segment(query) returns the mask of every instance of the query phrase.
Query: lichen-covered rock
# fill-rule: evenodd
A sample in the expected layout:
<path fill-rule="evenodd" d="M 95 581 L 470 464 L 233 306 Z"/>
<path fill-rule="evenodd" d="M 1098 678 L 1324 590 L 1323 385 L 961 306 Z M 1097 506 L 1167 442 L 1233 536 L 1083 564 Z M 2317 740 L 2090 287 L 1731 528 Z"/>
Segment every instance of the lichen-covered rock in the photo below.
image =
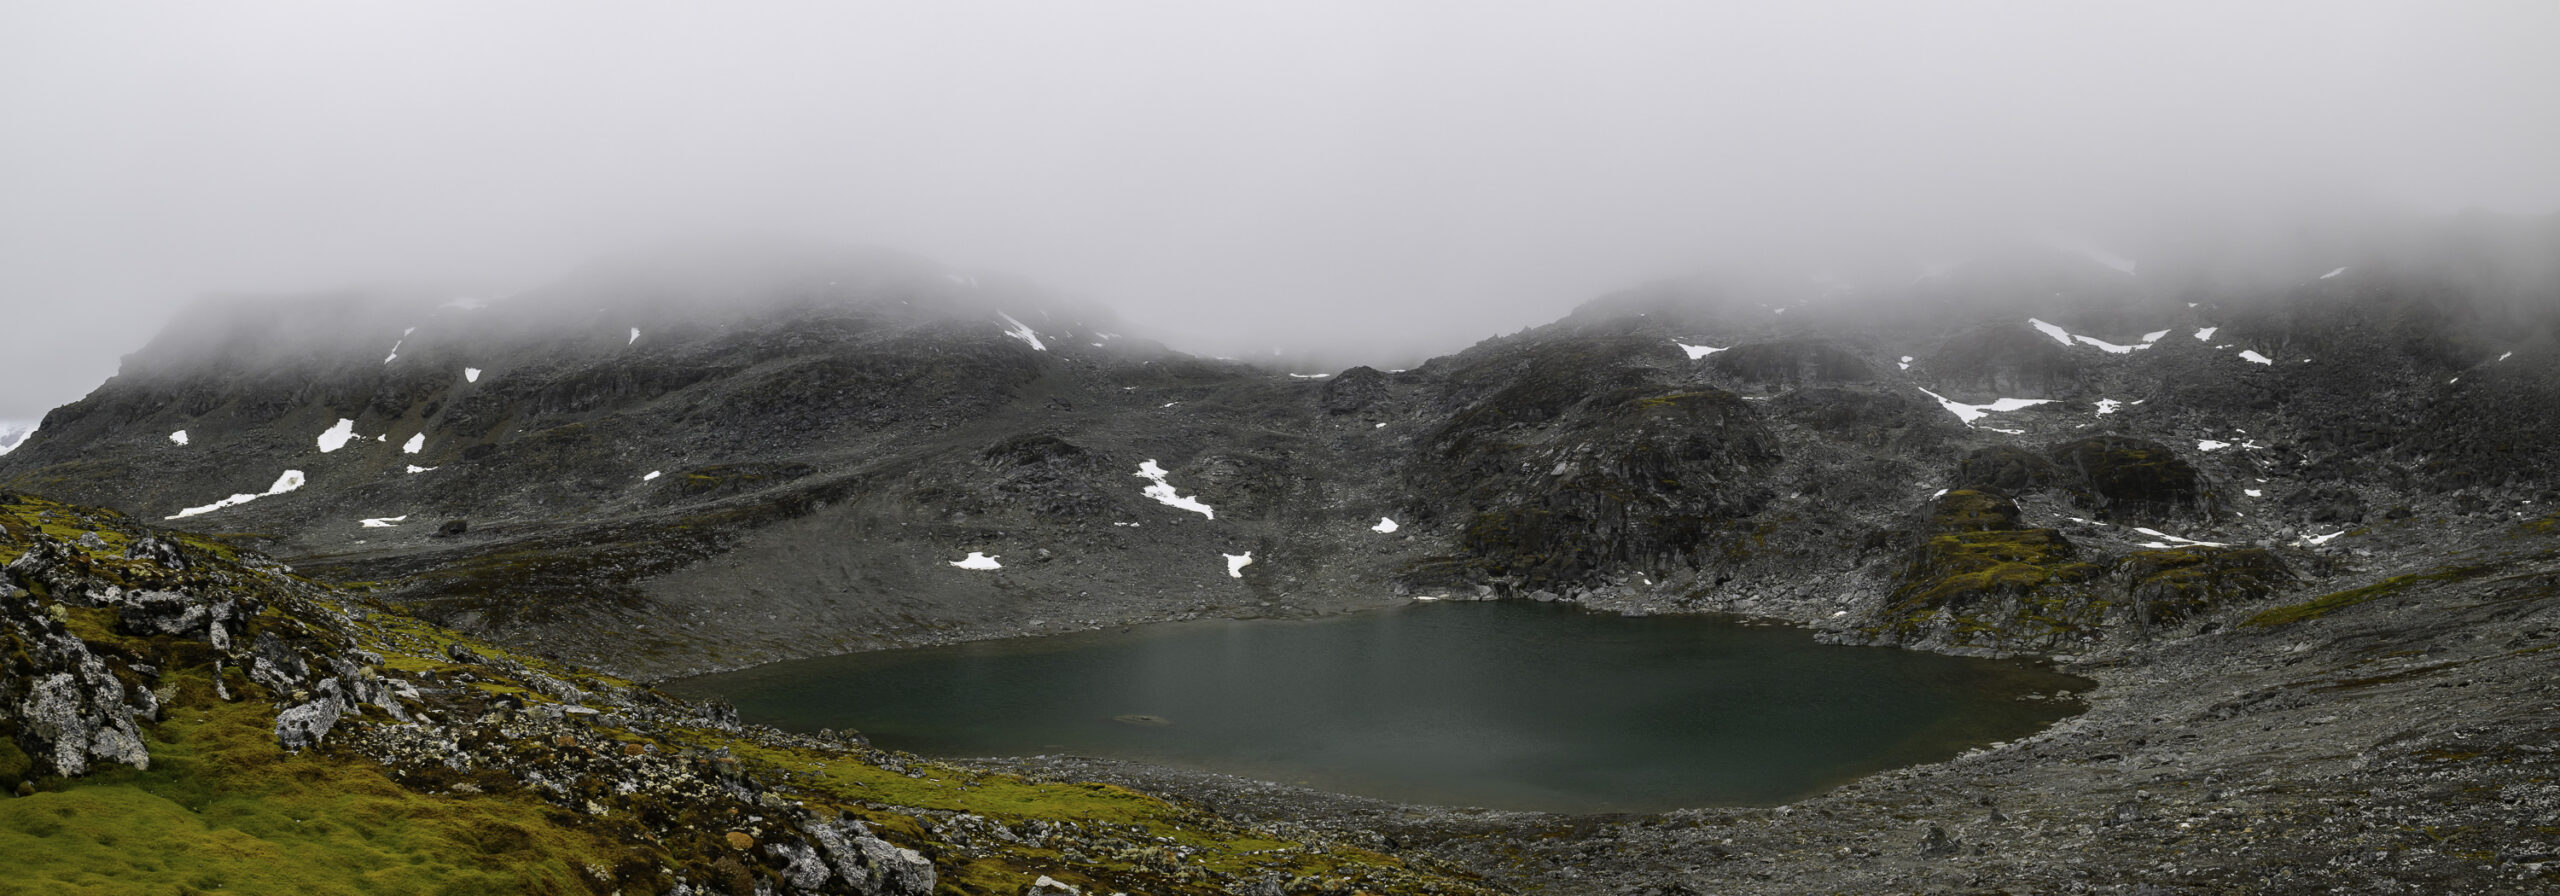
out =
<path fill-rule="evenodd" d="M 316 745 L 322 741 L 348 709 L 342 698 L 337 678 L 328 678 L 321 681 L 310 700 L 284 709 L 277 714 L 275 734 L 278 745 L 287 750 L 300 750 Z"/>
<path fill-rule="evenodd" d="M 938 879 L 931 863 L 915 850 L 898 847 L 878 837 L 859 821 L 845 820 L 834 822 L 813 820 L 805 826 L 808 832 L 824 851 L 831 868 L 857 892 L 871 896 L 930 896 Z"/>
<path fill-rule="evenodd" d="M 25 592 L 12 589 L 7 614 L 0 614 L 0 646 L 8 649 L 6 660 L 0 660 L 0 731 L 14 731 L 14 740 L 47 774 L 82 775 L 102 761 L 147 769 L 150 757 L 140 737 L 137 721 L 157 714 L 157 703 L 147 690 L 128 689 L 109 664 L 35 608 L 35 603 Z"/>

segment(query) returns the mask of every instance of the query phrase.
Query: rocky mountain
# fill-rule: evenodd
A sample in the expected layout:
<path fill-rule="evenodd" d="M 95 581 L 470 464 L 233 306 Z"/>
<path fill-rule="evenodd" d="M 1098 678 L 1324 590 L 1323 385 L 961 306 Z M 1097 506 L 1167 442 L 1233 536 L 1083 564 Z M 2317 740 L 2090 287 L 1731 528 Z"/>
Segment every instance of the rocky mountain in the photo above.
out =
<path fill-rule="evenodd" d="M 2242 256 L 2195 249 L 2144 262 L 2043 245 L 1920 270 L 1724 275 L 1655 283 L 1592 300 L 1562 319 L 1408 369 L 1286 370 L 1192 357 L 1128 334 L 1110 314 L 1019 284 L 890 253 L 747 245 L 611 259 L 545 289 L 478 308 L 375 295 L 240 300 L 198 308 L 0 462 L 0 486 L 134 514 L 209 549 L 260 551 L 393 610 L 521 654 L 644 679 L 850 650 L 1213 616 L 1308 616 L 1431 598 L 1564 600 L 1624 613 L 1730 612 L 1805 625 L 1838 642 L 2051 659 L 2103 682 L 2082 722 L 1943 766 L 1864 782 L 1800 818 L 1711 811 L 1628 822 L 1444 813 L 1101 765 L 1035 767 L 1183 794 L 1225 817 L 1319 829 L 1473 870 L 1490 886 L 1559 892 L 1798 892 L 1773 861 L 1842 863 L 1819 889 L 2099 888 L 2364 889 L 2403 879 L 2529 889 L 2553 854 L 2549 830 L 2525 821 L 2553 804 L 2551 640 L 2560 627 L 2548 533 L 2560 485 L 2560 405 L 2560 222 L 2475 218 Z M 2512 700 L 2439 699 L 2460 686 L 2489 686 Z M 2327 846 L 2298 846 L 2324 823 L 2354 827 Z M 2086 878 L 2034 870 L 2069 854 Z"/>
<path fill-rule="evenodd" d="M 1813 623 L 1841 639 L 1965 650 L 2075 653 L 2104 631 L 2182 623 L 2208 602 L 2256 599 L 2326 559 L 2365 550 L 2356 525 L 2419 508 L 2505 519 L 2551 499 L 2560 424 L 2508 408 L 2548 406 L 2556 389 L 2549 293 L 2484 287 L 2475 265 L 2352 259 L 2266 292 L 2206 294 L 2048 248 L 1990 255 L 1885 291 L 1833 281 L 1726 278 L 1660 283 L 1594 300 L 1564 319 L 1407 370 L 1281 371 L 1191 357 L 1126 335 L 1108 313 L 894 253 L 755 245 L 609 259 L 552 286 L 487 308 L 332 295 L 200 306 L 0 464 L 0 482 L 250 544 L 446 623 L 546 654 L 645 677 L 870 647 L 1222 614 L 1331 612 L 1423 595 L 1560 598 L 1634 612 L 1729 610 Z M 2196 575 L 2218 583 L 2210 599 L 2173 583 Z"/>

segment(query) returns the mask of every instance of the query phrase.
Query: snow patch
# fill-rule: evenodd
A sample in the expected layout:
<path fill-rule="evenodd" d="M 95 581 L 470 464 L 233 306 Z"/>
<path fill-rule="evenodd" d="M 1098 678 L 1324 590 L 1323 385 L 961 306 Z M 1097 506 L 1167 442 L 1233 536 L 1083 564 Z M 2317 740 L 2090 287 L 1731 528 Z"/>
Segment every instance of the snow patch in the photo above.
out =
<path fill-rule="evenodd" d="M 1195 496 L 1181 496 L 1166 480 L 1168 472 L 1159 466 L 1156 460 L 1150 459 L 1143 463 L 1135 475 L 1150 480 L 1152 484 L 1142 490 L 1142 495 L 1166 505 L 1179 509 L 1201 513 L 1206 518 L 1214 520 L 1214 509 L 1198 500 Z"/>
<path fill-rule="evenodd" d="M 2096 403 L 2096 415 L 2103 415 L 2112 414 L 2124 406 L 2123 402 L 2109 398 L 2101 398 Z"/>
<path fill-rule="evenodd" d="M 635 327 L 629 330 L 629 336 L 625 345 L 635 344 L 640 335 L 640 330 Z"/>
<path fill-rule="evenodd" d="M 2133 531 L 2168 542 L 2173 542 L 2178 546 L 2194 546 L 2227 547 L 2227 544 L 2189 539 L 2164 533 L 2154 529 L 2137 527 Z M 2143 546 L 2157 549 L 2172 547 L 2168 544 L 2150 543 Z"/>
<path fill-rule="evenodd" d="M 1319 373 L 1313 374 L 1289 373 L 1289 377 L 1305 379 L 1321 379 L 1330 377 L 1332 374 Z"/>
<path fill-rule="evenodd" d="M 2210 341 L 2218 330 L 2218 327 L 2206 327 L 2198 330 L 2194 333 L 2194 338 L 2199 341 Z"/>
<path fill-rule="evenodd" d="M 2238 356 L 2244 360 L 2263 365 L 2272 365 L 2272 360 L 2252 350 L 2243 350 Z"/>
<path fill-rule="evenodd" d="M 351 419 L 340 418 L 334 426 L 317 437 L 318 449 L 324 454 L 343 448 L 346 443 L 354 438 L 353 428 L 356 422 Z"/>
<path fill-rule="evenodd" d="M 359 521 L 361 526 L 367 528 L 385 528 L 394 527 L 407 518 L 406 514 L 397 517 L 377 518 L 368 518 Z"/>
<path fill-rule="evenodd" d="M 2230 447 L 2230 443 L 2214 440 L 2198 440 L 2197 445 L 2199 451 L 2210 452 Z"/>
<path fill-rule="evenodd" d="M 2066 347 L 2071 347 L 2074 343 L 2072 334 L 2058 326 L 2035 318 L 2029 318 L 2028 322 L 2036 328 Z"/>
<path fill-rule="evenodd" d="M 409 474 L 415 474 L 434 470 L 440 467 L 425 467 L 414 465 L 406 465 L 406 472 Z"/>
<path fill-rule="evenodd" d="M 2155 343 L 2169 334 L 2172 330 L 2164 329 L 2144 334 L 2140 341 L 2146 345 Z"/>
<path fill-rule="evenodd" d="M 466 367 L 464 371 L 466 382 L 471 382 L 475 383 L 482 371 L 478 368 L 474 368 Z"/>
<path fill-rule="evenodd" d="M 1726 350 L 1731 347 L 1717 347 L 1702 345 L 1692 345 L 1675 341 L 1675 345 L 1682 349 L 1690 360 L 1699 360 L 1718 352 Z"/>
<path fill-rule="evenodd" d="M 1020 340 L 1036 350 L 1046 351 L 1045 345 L 1034 331 L 1009 315 L 999 312 L 999 316 L 1013 327 L 1006 335 Z"/>
<path fill-rule="evenodd" d="M 1913 356 L 1905 356 L 1899 357 L 1898 364 L 1900 369 L 1907 371 L 1915 359 Z"/>
<path fill-rule="evenodd" d="M 1989 404 L 1973 405 L 1957 402 L 1921 387 L 1920 391 L 1936 400 L 1947 410 L 1969 425 L 1988 413 L 2012 411 L 2052 402 L 2048 399 L 2000 398 Z"/>
<path fill-rule="evenodd" d="M 1400 528 L 1398 524 L 1390 518 L 1384 517 L 1375 525 L 1370 527 L 1372 531 L 1380 533 L 1393 533 Z"/>
<path fill-rule="evenodd" d="M 2348 269 L 2342 266 L 2329 271 L 2318 278 L 2324 280 L 2336 277 L 2344 273 Z"/>
<path fill-rule="evenodd" d="M 1253 563 L 1252 551 L 1248 551 L 1242 554 L 1221 554 L 1226 561 L 1228 575 L 1232 578 L 1242 578 L 1241 569 Z"/>
<path fill-rule="evenodd" d="M 424 433 L 420 432 L 409 438 L 402 446 L 403 453 L 410 454 L 416 454 L 422 450 L 425 438 Z"/>
<path fill-rule="evenodd" d="M 1002 568 L 996 556 L 990 556 L 981 552 L 973 551 L 965 558 L 958 561 L 952 561 L 948 564 L 963 569 L 980 570 L 993 570 Z"/>
<path fill-rule="evenodd" d="M 2083 335 L 2078 335 L 2073 337 L 2076 341 L 2099 348 L 2112 354 L 2128 354 L 2138 349 L 2148 348 L 2149 344 L 2122 345 L 2110 343 Z"/>
<path fill-rule="evenodd" d="M 2513 356 L 2514 352 L 2510 351 L 2505 353 L 2504 353 L 2495 360 L 2501 362 Z"/>
<path fill-rule="evenodd" d="M 178 513 L 164 518 L 172 520 L 197 515 L 247 503 L 262 497 L 284 494 L 301 488 L 306 480 L 304 472 L 299 470 L 286 470 L 266 492 L 257 494 L 239 493 L 211 504 L 183 509 Z"/>
<path fill-rule="evenodd" d="M 661 477 L 663 471 L 653 470 L 640 478 L 644 481 L 651 481 Z"/>
<path fill-rule="evenodd" d="M 2263 497 L 2263 492 L 2259 489 L 2244 489 L 2244 494 L 2249 497 Z"/>
<path fill-rule="evenodd" d="M 2345 534 L 2346 530 L 2341 530 L 2323 535 L 2306 536 L 2296 541 L 2295 546 L 2318 546 Z"/>
<path fill-rule="evenodd" d="M 189 437 L 186 430 L 180 429 L 169 434 L 168 439 L 179 446 L 185 446 L 189 444 Z"/>

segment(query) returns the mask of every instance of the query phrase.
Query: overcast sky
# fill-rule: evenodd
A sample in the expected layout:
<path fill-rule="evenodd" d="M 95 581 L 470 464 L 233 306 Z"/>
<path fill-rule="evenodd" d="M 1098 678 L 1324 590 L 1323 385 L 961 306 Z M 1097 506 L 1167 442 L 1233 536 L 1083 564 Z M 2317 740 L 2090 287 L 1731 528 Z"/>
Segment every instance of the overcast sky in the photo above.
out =
<path fill-rule="evenodd" d="M 1846 240 L 1914 240 L 2015 229 L 2071 228 L 2160 199 L 2237 202 L 2332 194 L 2431 208 L 2551 212 L 2560 197 L 2560 2 L 1650 3 L 1323 2 L 439 3 L 0 3 L 0 419 L 29 418 L 89 391 L 187 299 L 207 291 L 318 289 L 358 282 L 431 280 L 495 294 L 534 285 L 605 249 L 688 234 L 755 229 L 901 247 L 968 268 L 1013 272 L 1154 323 L 1179 347 L 1217 355 L 1316 345 L 1447 350 L 1550 319 L 1598 293 L 1745 254 Z"/>

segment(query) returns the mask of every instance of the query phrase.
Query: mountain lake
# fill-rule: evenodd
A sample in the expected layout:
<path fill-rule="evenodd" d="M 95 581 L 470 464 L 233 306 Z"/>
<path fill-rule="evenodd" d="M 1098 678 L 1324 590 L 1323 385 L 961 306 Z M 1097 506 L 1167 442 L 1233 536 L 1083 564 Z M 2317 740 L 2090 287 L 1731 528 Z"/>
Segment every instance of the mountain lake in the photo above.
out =
<path fill-rule="evenodd" d="M 829 728 L 859 731 L 880 747 L 942 758 L 1082 754 L 1230 774 L 1410 803 L 1581 813 L 1658 811 L 1687 806 L 1772 805 L 1792 801 L 1877 771 L 1946 759 L 1970 748 L 2029 735 L 2078 710 L 2078 701 L 2050 699 L 2093 683 L 2027 663 L 1954 657 L 1908 650 L 1819 644 L 1808 631 L 1711 616 L 1625 617 L 1530 601 L 1417 603 L 1392 610 L 1314 620 L 1207 620 L 790 661 L 664 683 L 674 695 L 730 700 L 745 720 L 803 732 Z"/>

